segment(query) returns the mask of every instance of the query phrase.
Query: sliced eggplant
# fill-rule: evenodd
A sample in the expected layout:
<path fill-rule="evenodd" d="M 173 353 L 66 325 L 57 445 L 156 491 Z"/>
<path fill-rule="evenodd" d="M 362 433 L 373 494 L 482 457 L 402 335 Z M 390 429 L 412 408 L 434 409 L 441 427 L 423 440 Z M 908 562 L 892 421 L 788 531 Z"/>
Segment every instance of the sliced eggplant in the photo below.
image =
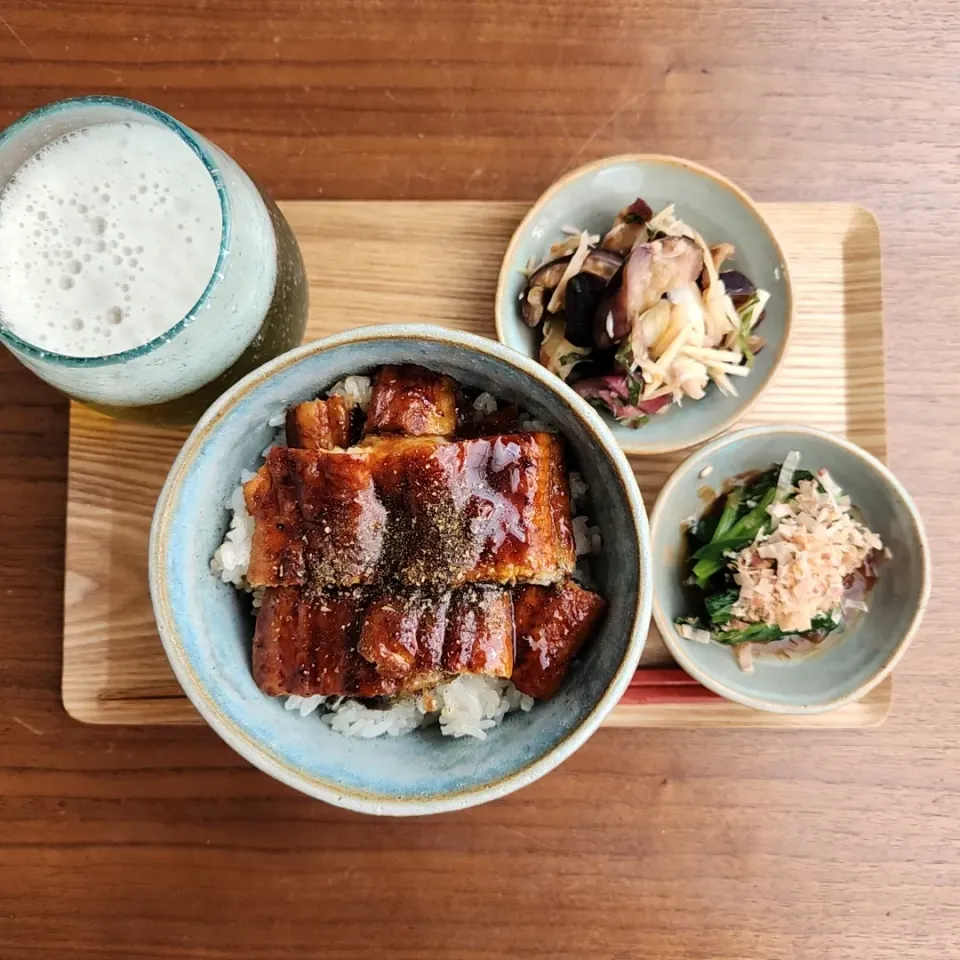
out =
<path fill-rule="evenodd" d="M 577 346 L 569 342 L 564 335 L 564 321 L 562 315 L 557 314 L 550 317 L 543 325 L 543 338 L 540 345 L 539 356 L 540 363 L 563 380 L 568 378 L 576 365 L 589 353 L 589 349 Z"/>
<path fill-rule="evenodd" d="M 532 328 L 538 326 L 542 320 L 552 292 L 559 284 L 572 257 L 566 256 L 549 262 L 540 267 L 530 276 L 527 287 L 521 302 L 521 312 L 525 323 Z M 585 273 L 606 281 L 611 279 L 623 263 L 623 258 L 614 253 L 603 250 L 594 250 L 588 255 L 578 276 Z"/>
<path fill-rule="evenodd" d="M 540 267 L 530 276 L 529 287 L 541 287 L 551 290 L 557 287 L 572 257 L 568 255 L 549 262 Z"/>
<path fill-rule="evenodd" d="M 608 294 L 601 300 L 594 318 L 594 340 L 597 346 L 603 348 L 622 341 L 631 332 L 633 321 L 669 292 L 694 282 L 701 272 L 703 265 L 703 255 L 696 243 L 685 237 L 668 237 L 635 246 L 621 269 L 619 280 L 611 281 Z"/>
<path fill-rule="evenodd" d="M 538 326 L 542 320 L 546 305 L 545 301 L 548 293 L 547 289 L 541 286 L 531 286 L 527 290 L 521 302 L 521 315 L 527 326 L 534 328 Z"/>
<path fill-rule="evenodd" d="M 594 342 L 593 337 L 593 322 L 597 307 L 607 286 L 607 282 L 600 277 L 587 273 L 581 273 L 571 278 L 566 288 L 565 313 L 565 336 L 570 343 L 582 347 L 592 347 Z"/>
<path fill-rule="evenodd" d="M 567 378 L 567 382 L 571 383 L 590 378 L 594 378 L 609 373 L 616 365 L 616 351 L 614 347 L 603 351 L 594 349 L 577 365 L 573 373 Z"/>
<path fill-rule="evenodd" d="M 652 210 L 646 202 L 639 198 L 619 213 L 615 219 L 614 223 L 601 242 L 601 249 L 626 256 L 637 243 L 642 243 L 648 239 L 647 222 L 652 216 Z"/>
<path fill-rule="evenodd" d="M 602 249 L 592 250 L 588 256 L 580 272 L 592 275 L 609 282 L 623 264 L 624 258 L 617 253 Z"/>
<path fill-rule="evenodd" d="M 567 266 L 572 256 L 566 256 L 545 264 L 536 270 L 531 276 L 521 304 L 521 312 L 525 323 L 530 327 L 537 327 L 542 320 L 549 298 L 548 294 L 560 283 Z"/>
<path fill-rule="evenodd" d="M 735 306 L 739 307 L 756 292 L 756 288 L 752 281 L 738 270 L 731 270 L 720 273 L 719 278 L 724 284 L 725 292 L 731 297 Z"/>

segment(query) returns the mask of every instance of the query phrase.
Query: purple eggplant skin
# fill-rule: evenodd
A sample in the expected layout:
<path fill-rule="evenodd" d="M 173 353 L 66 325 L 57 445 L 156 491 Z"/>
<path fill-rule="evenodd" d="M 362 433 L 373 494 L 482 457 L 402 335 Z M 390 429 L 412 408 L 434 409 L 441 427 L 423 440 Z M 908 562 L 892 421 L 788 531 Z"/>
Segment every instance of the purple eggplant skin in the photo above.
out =
<path fill-rule="evenodd" d="M 567 379 L 567 383 L 571 385 L 581 380 L 597 377 L 614 372 L 618 372 L 615 358 L 616 354 L 616 348 L 611 348 L 607 350 L 599 350 L 595 349 L 581 361 Z"/>
<path fill-rule="evenodd" d="M 631 324 L 627 310 L 626 292 L 623 275 L 626 264 L 623 265 L 608 285 L 594 313 L 593 326 L 593 342 L 598 349 L 606 349 L 617 344 L 630 334 Z"/>
<path fill-rule="evenodd" d="M 535 287 L 531 286 L 525 292 L 521 299 L 521 316 L 527 326 L 533 328 L 537 327 L 542 320 L 546 305 L 546 296 L 549 292 L 543 287 Z"/>
<path fill-rule="evenodd" d="M 605 250 L 594 250 L 588 254 L 580 272 L 596 276 L 606 281 L 610 280 L 623 264 L 623 257 Z M 528 279 L 528 288 L 542 287 L 551 291 L 557 287 L 573 255 L 567 255 L 542 265 Z"/>
<path fill-rule="evenodd" d="M 572 257 L 568 255 L 546 263 L 534 272 L 529 279 L 528 286 L 533 287 L 538 286 L 551 290 L 557 287 Z"/>
<path fill-rule="evenodd" d="M 601 249 L 595 249 L 588 255 L 580 272 L 588 274 L 609 282 L 622 266 L 625 258 L 614 252 Z"/>
<path fill-rule="evenodd" d="M 578 347 L 590 347 L 594 346 L 593 323 L 597 307 L 607 286 L 607 282 L 598 276 L 588 273 L 581 273 L 571 278 L 566 288 L 565 303 L 565 336 L 568 341 Z"/>
<path fill-rule="evenodd" d="M 543 265 L 530 276 L 527 286 L 521 298 L 521 314 L 526 326 L 533 328 L 538 327 L 542 320 L 553 289 L 557 287 L 572 257 L 566 256 Z"/>
<path fill-rule="evenodd" d="M 537 327 L 543 319 L 544 313 L 553 291 L 559 284 L 573 256 L 568 255 L 549 262 L 536 270 L 530 277 L 526 288 L 521 298 L 521 315 L 528 327 Z M 617 254 L 604 250 L 594 250 L 588 255 L 578 276 L 585 274 L 600 279 L 605 283 L 611 279 L 622 266 L 623 258 Z M 576 344 L 582 346 L 590 344 Z"/>
<path fill-rule="evenodd" d="M 720 273 L 719 278 L 724 284 L 725 292 L 731 297 L 736 307 L 740 306 L 756 292 L 756 287 L 748 277 L 739 271 L 731 270 Z"/>
<path fill-rule="evenodd" d="M 622 341 L 630 334 L 633 318 L 640 316 L 667 292 L 695 281 L 702 271 L 703 258 L 699 249 L 691 239 L 683 237 L 668 237 L 634 246 L 625 262 L 618 278 L 614 278 L 609 287 L 610 294 L 601 301 L 594 318 L 594 339 L 597 346 L 603 348 Z"/>
<path fill-rule="evenodd" d="M 629 255 L 630 251 L 637 242 L 647 238 L 647 231 L 646 224 L 652 217 L 652 211 L 648 204 L 641 198 L 637 198 L 634 202 L 618 213 L 612 226 L 603 237 L 601 243 L 601 248 L 625 256 Z"/>

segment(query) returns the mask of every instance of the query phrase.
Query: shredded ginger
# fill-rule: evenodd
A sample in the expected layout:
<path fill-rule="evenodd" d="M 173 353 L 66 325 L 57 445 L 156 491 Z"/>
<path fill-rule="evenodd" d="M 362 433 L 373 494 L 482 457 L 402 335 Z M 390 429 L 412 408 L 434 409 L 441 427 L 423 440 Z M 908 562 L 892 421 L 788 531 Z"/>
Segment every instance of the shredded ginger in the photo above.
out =
<path fill-rule="evenodd" d="M 771 504 L 768 511 L 778 523 L 772 532 L 760 536 L 736 555 L 731 562 L 741 594 L 731 610 L 732 617 L 743 624 L 763 623 L 777 626 L 786 633 L 810 631 L 813 618 L 840 608 L 844 597 L 844 579 L 862 567 L 870 553 L 884 549 L 880 538 L 852 515 L 849 496 L 838 496 L 839 489 L 829 477 L 821 476 L 822 488 L 816 481 L 800 480 L 795 498 Z"/>
<path fill-rule="evenodd" d="M 641 399 L 645 401 L 667 396 L 680 405 L 685 397 L 701 400 L 711 379 L 725 396 L 739 396 L 731 377 L 748 377 L 751 367 L 743 363 L 745 356 L 753 357 L 746 339 L 758 321 L 770 297 L 766 291 L 758 290 L 754 298 L 759 307 L 753 309 L 747 321 L 740 317 L 720 278 L 719 267 L 723 260 L 734 255 L 736 249 L 729 243 L 710 248 L 698 232 L 675 216 L 674 205 L 669 205 L 648 221 L 649 232 L 691 239 L 703 255 L 702 289 L 695 283 L 667 290 L 665 300 L 657 301 L 634 321 L 630 344 L 633 355 L 632 370 L 639 370 L 644 384 Z"/>

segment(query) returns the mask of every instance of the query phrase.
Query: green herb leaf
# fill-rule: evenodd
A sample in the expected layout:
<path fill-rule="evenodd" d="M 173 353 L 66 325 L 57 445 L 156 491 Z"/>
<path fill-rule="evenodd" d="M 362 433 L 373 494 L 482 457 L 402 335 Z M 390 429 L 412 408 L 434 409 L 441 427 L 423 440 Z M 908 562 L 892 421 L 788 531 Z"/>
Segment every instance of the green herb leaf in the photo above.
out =
<path fill-rule="evenodd" d="M 750 333 L 754 325 L 754 313 L 760 305 L 759 299 L 755 292 L 746 302 L 739 307 L 737 311 L 740 323 L 737 333 L 737 341 L 740 351 L 744 356 L 747 366 L 752 367 L 755 357 L 748 344 Z"/>
<path fill-rule="evenodd" d="M 742 488 L 743 494 L 742 499 L 744 503 L 748 501 L 759 501 L 771 488 L 775 489 L 779 478 L 780 465 L 777 465 L 749 480 Z"/>
<path fill-rule="evenodd" d="M 714 511 L 705 516 L 701 516 L 694 525 L 689 528 L 688 535 L 701 546 L 709 544 L 713 538 L 720 516 Z"/>
<path fill-rule="evenodd" d="M 719 539 L 715 538 L 692 554 L 692 558 L 696 560 L 702 560 L 706 558 L 721 558 L 724 552 L 737 551 L 752 542 L 753 538 L 746 536 L 728 536 Z"/>
<path fill-rule="evenodd" d="M 780 639 L 784 636 L 779 627 L 763 624 L 753 624 L 741 630 L 720 631 L 713 634 L 713 639 L 722 644 L 729 645 L 735 645 L 748 642 L 761 643 L 768 643 Z"/>
<path fill-rule="evenodd" d="M 733 488 L 726 496 L 723 510 L 711 540 L 717 540 L 722 538 L 733 525 L 736 519 L 742 500 L 742 488 Z"/>
<path fill-rule="evenodd" d="M 709 619 L 713 625 L 718 626 L 728 623 L 732 617 L 731 609 L 739 598 L 740 592 L 739 588 L 732 588 L 707 596 L 704 601 L 705 608 Z"/>
<path fill-rule="evenodd" d="M 738 551 L 753 541 L 761 531 L 768 527 L 770 519 L 766 508 L 773 502 L 777 489 L 771 486 L 766 492 L 754 508 L 730 527 L 722 540 L 715 540 L 695 553 L 693 558 L 698 561 L 692 570 L 699 586 L 704 587 L 707 581 L 727 564 L 723 554 L 730 551 Z"/>
<path fill-rule="evenodd" d="M 791 636 L 804 636 L 795 632 L 784 633 L 777 625 L 759 624 L 752 624 L 741 630 L 722 631 L 714 633 L 713 639 L 722 644 L 733 645 L 746 642 L 761 643 L 768 643 Z M 830 613 L 820 615 L 811 621 L 811 629 L 807 633 L 818 632 L 830 633 L 839 629 L 840 624 L 833 619 Z"/>

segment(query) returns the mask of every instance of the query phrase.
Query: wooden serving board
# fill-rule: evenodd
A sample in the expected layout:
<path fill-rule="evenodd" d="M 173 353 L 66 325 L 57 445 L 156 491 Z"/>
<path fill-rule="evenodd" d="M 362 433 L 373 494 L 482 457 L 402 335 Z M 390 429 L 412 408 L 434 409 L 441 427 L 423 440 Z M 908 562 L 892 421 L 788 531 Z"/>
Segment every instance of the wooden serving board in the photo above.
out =
<path fill-rule="evenodd" d="M 153 507 L 166 474 L 186 434 L 112 421 L 75 404 L 71 412 L 68 490 L 62 697 L 69 715 L 84 722 L 123 724 L 203 723 L 176 682 L 156 633 L 147 586 L 147 542 Z M 527 205 L 512 203 L 293 202 L 282 205 L 302 248 L 312 290 L 308 340 L 368 324 L 403 321 L 430 322 L 494 337 L 493 300 L 501 256 Z M 795 286 L 796 314 L 792 347 L 773 385 L 741 425 L 800 421 L 841 434 L 885 460 L 886 441 L 879 229 L 871 213 L 850 204 L 768 204 L 763 207 L 786 252 Z M 782 716 L 755 711 L 717 698 L 676 668 L 653 625 L 635 682 L 607 722 L 612 726 L 660 726 L 859 727 L 880 724 L 890 709 L 892 687 L 889 679 L 860 702 L 814 718 Z M 631 459 L 648 508 L 683 453 Z"/>

